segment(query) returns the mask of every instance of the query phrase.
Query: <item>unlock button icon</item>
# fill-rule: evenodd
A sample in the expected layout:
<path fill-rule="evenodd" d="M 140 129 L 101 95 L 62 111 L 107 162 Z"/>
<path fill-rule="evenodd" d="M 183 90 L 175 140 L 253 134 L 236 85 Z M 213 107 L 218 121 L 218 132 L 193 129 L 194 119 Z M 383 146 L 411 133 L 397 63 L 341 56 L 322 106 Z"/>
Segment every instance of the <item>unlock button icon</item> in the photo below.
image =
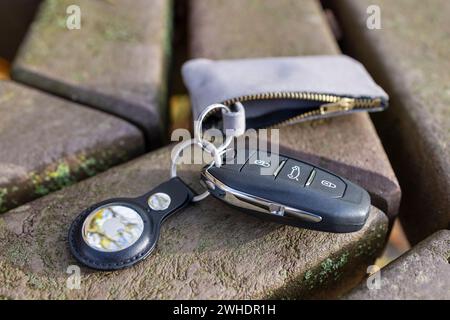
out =
<path fill-rule="evenodd" d="M 307 187 L 327 194 L 333 198 L 339 198 L 343 196 L 346 188 L 346 185 L 343 180 L 336 176 L 315 168 L 311 184 Z"/>
<path fill-rule="evenodd" d="M 330 188 L 336 189 L 337 186 L 335 186 L 337 185 L 331 182 L 326 180 L 322 180 L 321 183 L 324 186 Z"/>

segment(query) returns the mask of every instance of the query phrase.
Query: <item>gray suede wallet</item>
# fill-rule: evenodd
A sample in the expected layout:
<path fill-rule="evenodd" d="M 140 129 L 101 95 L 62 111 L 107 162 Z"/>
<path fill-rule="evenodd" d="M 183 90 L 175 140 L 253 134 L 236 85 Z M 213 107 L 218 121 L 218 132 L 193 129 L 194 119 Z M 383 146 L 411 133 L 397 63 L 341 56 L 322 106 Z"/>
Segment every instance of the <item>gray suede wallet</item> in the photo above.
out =
<path fill-rule="evenodd" d="M 380 111 L 388 107 L 388 97 L 385 91 L 375 83 L 362 64 L 347 56 L 342 55 L 316 56 L 226 60 L 215 61 L 206 59 L 196 59 L 186 62 L 182 69 L 184 82 L 189 91 L 195 120 L 204 108 L 213 103 L 220 103 L 230 106 L 237 102 L 241 102 L 245 110 L 247 128 L 257 128 L 295 123 L 307 120 L 340 115 L 360 111 Z"/>

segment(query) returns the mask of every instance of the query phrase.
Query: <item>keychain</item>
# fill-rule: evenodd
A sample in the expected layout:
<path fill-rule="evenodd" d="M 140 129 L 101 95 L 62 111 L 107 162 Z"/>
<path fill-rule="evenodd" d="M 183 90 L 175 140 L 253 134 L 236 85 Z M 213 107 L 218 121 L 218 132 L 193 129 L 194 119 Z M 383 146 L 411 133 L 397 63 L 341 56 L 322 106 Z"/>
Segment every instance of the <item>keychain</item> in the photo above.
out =
<path fill-rule="evenodd" d="M 217 104 L 207 107 L 200 116 L 194 130 L 195 138 L 176 145 L 173 154 L 171 169 L 171 179 L 163 183 L 151 191 L 137 198 L 122 198 L 106 200 L 87 209 L 76 218 L 69 231 L 69 242 L 72 253 L 80 262 L 95 269 L 112 270 L 128 267 L 147 257 L 155 248 L 163 221 L 175 212 L 194 202 L 201 201 L 210 194 L 228 204 L 263 219 L 307 229 L 339 233 L 359 231 L 364 225 L 369 215 L 371 202 L 370 197 L 366 190 L 346 179 L 317 166 L 288 156 L 255 149 L 235 150 L 233 159 L 224 163 L 222 157 L 226 152 L 234 137 L 241 135 L 245 129 L 245 117 L 242 105 L 237 103 L 236 112 L 224 105 Z M 192 145 L 199 146 L 213 157 L 213 162 L 203 168 L 200 173 L 201 181 L 208 188 L 204 193 L 197 195 L 178 177 L 176 171 L 177 161 L 183 150 Z M 217 109 L 223 109 L 223 128 L 227 134 L 224 143 L 218 147 L 202 137 L 202 124 L 208 113 Z M 234 163 L 238 154 L 245 155 L 243 163 Z"/>
<path fill-rule="evenodd" d="M 171 178 L 145 194 L 136 198 L 115 198 L 103 201 L 92 206 L 83 211 L 73 222 L 69 230 L 68 240 L 71 252 L 78 261 L 91 268 L 102 270 L 115 270 L 130 267 L 150 255 L 156 246 L 159 237 L 161 226 L 165 219 L 193 202 L 201 201 L 209 195 L 209 190 L 197 195 L 176 175 L 177 161 L 184 149 L 193 145 L 199 146 L 213 157 L 213 166 L 220 167 L 222 163 L 221 155 L 231 142 L 234 136 L 227 135 L 225 141 L 221 146 L 217 147 L 210 142 L 202 138 L 202 123 L 208 114 L 215 109 L 223 109 L 224 113 L 232 113 L 229 107 L 219 104 L 215 104 L 206 108 L 200 116 L 194 131 L 195 135 L 194 139 L 182 142 L 175 146 L 170 172 Z M 240 134 L 242 130 L 236 130 L 235 134 Z M 245 120 L 245 116 L 241 113 L 240 117 Z M 243 110 L 242 104 L 239 109 Z"/>

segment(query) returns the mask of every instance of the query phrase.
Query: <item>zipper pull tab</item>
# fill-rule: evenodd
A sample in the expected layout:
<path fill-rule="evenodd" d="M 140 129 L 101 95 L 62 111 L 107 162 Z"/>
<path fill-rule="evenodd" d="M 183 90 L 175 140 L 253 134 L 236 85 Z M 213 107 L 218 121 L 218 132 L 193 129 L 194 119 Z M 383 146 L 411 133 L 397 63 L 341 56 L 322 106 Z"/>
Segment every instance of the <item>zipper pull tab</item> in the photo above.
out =
<path fill-rule="evenodd" d="M 320 111 L 321 115 L 322 115 L 335 112 L 346 111 L 353 109 L 355 105 L 355 99 L 349 98 L 342 98 L 336 102 L 330 103 L 325 104 L 320 106 Z"/>

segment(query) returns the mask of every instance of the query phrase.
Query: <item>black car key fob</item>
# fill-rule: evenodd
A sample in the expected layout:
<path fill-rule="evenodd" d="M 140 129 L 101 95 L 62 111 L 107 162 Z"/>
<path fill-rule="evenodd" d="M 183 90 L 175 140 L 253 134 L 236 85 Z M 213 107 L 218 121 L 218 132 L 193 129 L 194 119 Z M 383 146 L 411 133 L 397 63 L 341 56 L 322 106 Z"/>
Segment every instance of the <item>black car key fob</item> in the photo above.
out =
<path fill-rule="evenodd" d="M 278 154 L 255 150 L 243 149 L 237 149 L 232 157 L 228 155 L 220 168 L 210 164 L 202 169 L 201 180 L 213 196 L 258 217 L 281 223 L 315 230 L 338 233 L 353 232 L 361 229 L 367 220 L 370 208 L 370 196 L 363 188 L 326 170 L 305 162 Z"/>

